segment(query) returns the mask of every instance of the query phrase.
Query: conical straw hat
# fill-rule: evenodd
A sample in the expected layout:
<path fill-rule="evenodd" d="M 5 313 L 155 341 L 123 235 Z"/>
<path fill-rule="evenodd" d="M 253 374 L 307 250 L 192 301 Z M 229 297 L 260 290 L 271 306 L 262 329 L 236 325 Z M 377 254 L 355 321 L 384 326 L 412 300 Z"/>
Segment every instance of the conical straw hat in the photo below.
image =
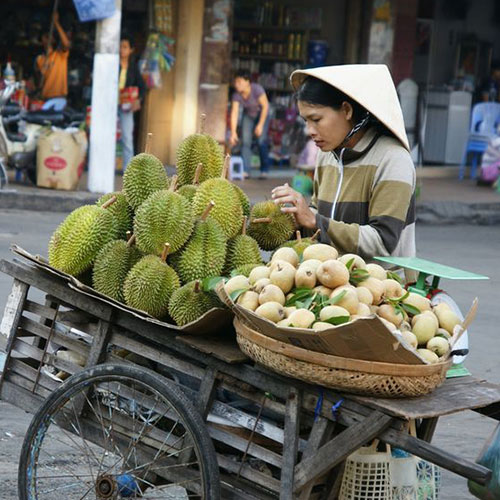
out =
<path fill-rule="evenodd" d="M 290 78 L 293 89 L 298 89 L 307 76 L 315 77 L 327 83 L 341 91 L 361 105 L 390 130 L 406 149 L 410 150 L 406 132 L 402 112 L 396 90 L 390 73 L 386 65 L 378 64 L 357 64 L 355 65 L 342 65 L 322 67 L 294 71 Z"/>

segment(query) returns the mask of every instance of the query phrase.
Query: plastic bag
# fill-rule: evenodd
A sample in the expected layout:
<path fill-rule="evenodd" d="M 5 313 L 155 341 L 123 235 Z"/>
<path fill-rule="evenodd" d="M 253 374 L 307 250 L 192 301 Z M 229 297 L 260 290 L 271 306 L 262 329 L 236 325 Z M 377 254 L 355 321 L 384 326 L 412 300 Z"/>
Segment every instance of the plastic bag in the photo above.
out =
<path fill-rule="evenodd" d="M 483 500 L 496 500 L 500 499 L 500 424 L 498 424 L 492 435 L 483 448 L 478 458 L 477 463 L 491 469 L 492 473 L 491 477 L 485 486 L 480 485 L 470 480 L 468 482 L 469 491 L 475 496 Z"/>
<path fill-rule="evenodd" d="M 162 84 L 161 72 L 170 70 L 175 60 L 169 51 L 174 43 L 174 40 L 160 33 L 151 33 L 148 38 L 145 50 L 139 62 L 139 70 L 145 81 L 147 88 L 160 88 Z"/>

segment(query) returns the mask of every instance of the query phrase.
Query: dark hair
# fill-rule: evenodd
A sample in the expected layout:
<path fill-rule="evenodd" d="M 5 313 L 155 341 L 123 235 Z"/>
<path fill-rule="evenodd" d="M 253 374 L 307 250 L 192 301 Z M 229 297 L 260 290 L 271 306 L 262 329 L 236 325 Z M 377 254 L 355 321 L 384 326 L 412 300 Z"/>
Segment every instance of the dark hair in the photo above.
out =
<path fill-rule="evenodd" d="M 244 69 L 240 69 L 238 70 L 237 70 L 234 76 L 235 80 L 237 78 L 242 78 L 249 81 L 251 80 L 251 74 L 248 70 Z"/>
<path fill-rule="evenodd" d="M 314 77 L 308 76 L 299 87 L 295 93 L 295 100 L 302 101 L 314 105 L 329 106 L 336 110 L 340 109 L 343 102 L 348 102 L 353 107 L 353 123 L 358 123 L 367 113 L 366 109 L 354 100 L 339 90 L 323 81 Z"/>
<path fill-rule="evenodd" d="M 135 46 L 134 42 L 131 36 L 123 32 L 120 38 L 120 42 L 123 41 L 128 41 L 130 46 L 130 48 L 134 48 Z"/>

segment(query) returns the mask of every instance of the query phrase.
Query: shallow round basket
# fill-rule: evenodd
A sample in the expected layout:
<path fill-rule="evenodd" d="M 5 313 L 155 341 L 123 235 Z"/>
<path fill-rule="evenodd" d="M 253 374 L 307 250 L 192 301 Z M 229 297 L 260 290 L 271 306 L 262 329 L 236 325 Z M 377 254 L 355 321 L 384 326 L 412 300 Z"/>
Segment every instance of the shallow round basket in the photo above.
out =
<path fill-rule="evenodd" d="M 238 343 L 242 351 L 255 361 L 281 374 L 305 381 L 341 391 L 365 395 L 391 398 L 420 396 L 431 392 L 444 381 L 452 360 L 429 365 L 424 364 L 420 365 L 394 364 L 340 357 L 303 349 L 274 339 L 259 333 L 236 318 L 234 322 Z"/>

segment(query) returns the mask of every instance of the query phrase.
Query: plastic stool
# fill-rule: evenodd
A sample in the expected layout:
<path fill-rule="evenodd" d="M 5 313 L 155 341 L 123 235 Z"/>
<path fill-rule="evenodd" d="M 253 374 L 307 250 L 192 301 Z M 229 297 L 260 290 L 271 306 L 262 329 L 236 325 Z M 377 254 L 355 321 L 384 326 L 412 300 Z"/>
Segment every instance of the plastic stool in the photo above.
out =
<path fill-rule="evenodd" d="M 244 165 L 243 160 L 241 156 L 232 156 L 230 160 L 229 173 L 229 180 L 244 180 Z"/>

